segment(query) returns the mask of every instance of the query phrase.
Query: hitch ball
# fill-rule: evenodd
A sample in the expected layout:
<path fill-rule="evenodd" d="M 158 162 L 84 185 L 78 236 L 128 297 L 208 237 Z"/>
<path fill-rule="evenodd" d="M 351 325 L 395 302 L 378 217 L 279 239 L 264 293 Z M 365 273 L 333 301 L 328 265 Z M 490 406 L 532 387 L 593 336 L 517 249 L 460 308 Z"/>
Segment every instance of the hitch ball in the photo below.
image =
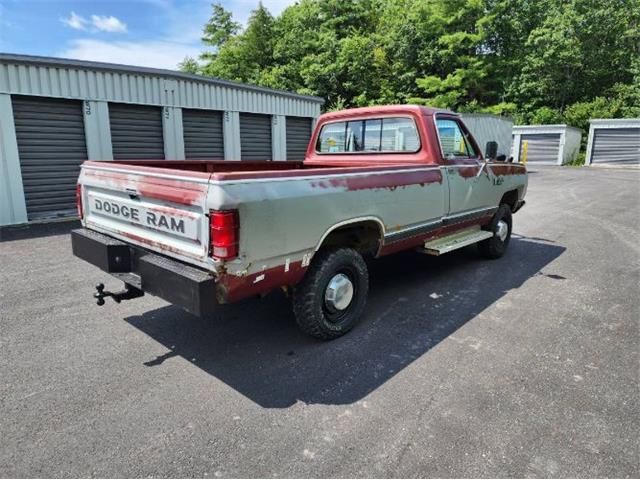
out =
<path fill-rule="evenodd" d="M 94 298 L 97 298 L 96 302 L 98 306 L 103 306 L 105 303 L 104 296 L 105 298 L 104 290 L 105 286 L 101 283 L 100 283 L 95 286 L 97 292 L 94 294 Z"/>

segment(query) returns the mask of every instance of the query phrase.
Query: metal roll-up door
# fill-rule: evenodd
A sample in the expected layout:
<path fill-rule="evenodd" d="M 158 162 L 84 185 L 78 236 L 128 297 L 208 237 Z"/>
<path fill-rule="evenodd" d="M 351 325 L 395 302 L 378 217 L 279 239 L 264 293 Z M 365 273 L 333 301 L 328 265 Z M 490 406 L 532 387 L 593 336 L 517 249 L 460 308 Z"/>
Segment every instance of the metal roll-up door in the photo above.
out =
<path fill-rule="evenodd" d="M 312 118 L 298 117 L 286 117 L 286 156 L 287 160 L 304 160 L 308 143 L 311 137 L 312 131 Z"/>
<path fill-rule="evenodd" d="M 116 160 L 139 159 L 164 159 L 164 145 L 161 107 L 125 104 L 109 103 L 109 110 L 110 125 L 112 141 L 113 157 Z"/>
<path fill-rule="evenodd" d="M 640 162 L 640 128 L 602 128 L 595 129 L 592 150 L 592 163 L 636 164 Z"/>
<path fill-rule="evenodd" d="M 560 145 L 560 134 L 536 134 L 532 135 L 521 135 L 520 154 L 520 158 L 522 158 L 522 154 L 524 142 L 528 142 L 527 159 L 527 163 L 538 163 L 557 164 Z"/>
<path fill-rule="evenodd" d="M 187 109 L 182 110 L 185 153 L 185 159 L 201 159 L 224 160 L 223 124 L 223 113 L 219 111 Z"/>
<path fill-rule="evenodd" d="M 32 97 L 12 96 L 12 104 L 21 170 L 28 220 L 69 216 L 77 214 L 75 196 L 76 186 L 81 164 L 87 157 L 86 143 L 83 119 L 82 102 L 78 101 Z"/>
<path fill-rule="evenodd" d="M 241 160 L 272 160 L 272 145 L 271 122 L 271 117 L 267 115 L 240 113 L 240 132 L 241 154 Z"/>

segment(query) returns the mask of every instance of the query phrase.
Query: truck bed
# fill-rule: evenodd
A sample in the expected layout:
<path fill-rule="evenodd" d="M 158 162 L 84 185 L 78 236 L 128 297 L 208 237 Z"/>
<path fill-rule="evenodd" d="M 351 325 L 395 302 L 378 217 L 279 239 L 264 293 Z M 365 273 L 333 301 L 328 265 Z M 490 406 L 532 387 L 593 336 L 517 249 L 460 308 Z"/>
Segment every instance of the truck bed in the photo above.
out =
<path fill-rule="evenodd" d="M 84 209 L 84 225 L 91 229 L 198 266 L 209 267 L 212 261 L 209 257 L 209 211 L 239 209 L 242 234 L 240 244 L 242 256 L 248 265 L 253 260 L 243 255 L 253 249 L 263 255 L 260 267 L 280 261 L 280 251 L 284 243 L 292 247 L 289 257 L 297 259 L 313 248 L 329 227 L 350 215 L 375 218 L 383 230 L 388 226 L 378 219 L 381 211 L 389 227 L 411 223 L 417 214 L 414 208 L 401 210 L 392 220 L 389 210 L 399 202 L 397 188 L 407 186 L 408 199 L 418 194 L 422 202 L 433 203 L 440 209 L 443 202 L 441 169 L 436 165 L 361 163 L 351 162 L 343 166 L 339 165 L 282 161 L 246 162 L 192 160 L 133 160 L 129 161 L 88 161 L 83 164 L 80 179 L 82 189 L 79 193 Z M 421 194 L 421 186 L 438 185 Z M 303 225 L 304 229 L 292 229 L 291 225 Z M 373 194 L 353 194 L 364 191 L 377 192 Z M 408 200 L 410 205 L 417 205 L 416 200 Z M 304 240 L 296 238 L 304 234 Z"/>
<path fill-rule="evenodd" d="M 270 178 L 323 175 L 345 173 L 353 173 L 375 171 L 387 171 L 410 166 L 425 167 L 425 165 L 417 165 L 413 162 L 396 159 L 396 161 L 378 161 L 369 159 L 365 161 L 355 158 L 351 161 L 333 161 L 308 163 L 301 161 L 237 161 L 197 160 L 129 160 L 107 161 L 86 161 L 83 165 L 95 167 L 120 168 L 140 174 L 148 173 L 167 174 L 192 174 L 197 177 L 220 181 L 226 181 L 259 178 Z"/>

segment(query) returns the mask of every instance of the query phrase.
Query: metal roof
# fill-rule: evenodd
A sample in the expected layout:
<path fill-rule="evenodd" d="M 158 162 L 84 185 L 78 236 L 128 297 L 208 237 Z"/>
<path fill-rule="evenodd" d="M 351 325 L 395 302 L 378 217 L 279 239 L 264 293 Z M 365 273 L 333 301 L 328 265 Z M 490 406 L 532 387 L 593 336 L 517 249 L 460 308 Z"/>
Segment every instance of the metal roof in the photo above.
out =
<path fill-rule="evenodd" d="M 321 104 L 325 103 L 322 97 L 303 95 L 291 92 L 215 78 L 199 75 L 170 70 L 136 66 L 62 58 L 5 53 L 0 53 L 0 62 L 47 66 L 54 67 L 71 67 L 93 70 L 123 73 L 134 73 L 172 78 L 233 88 L 241 90 L 247 90 L 287 97 L 300 99 Z"/>
<path fill-rule="evenodd" d="M 432 115 L 436 113 L 445 113 L 455 115 L 460 115 L 449 110 L 430 107 L 412 104 L 401 104 L 397 105 L 378 105 L 354 108 L 337 111 L 333 111 L 322 114 L 319 120 L 330 120 L 348 117 L 349 118 L 357 116 L 373 116 L 381 114 L 405 114 L 409 112 L 426 115 Z"/>
<path fill-rule="evenodd" d="M 609 125 L 616 126 L 620 125 L 629 126 L 636 126 L 640 125 L 640 118 L 617 118 L 615 119 L 591 119 L 590 122 L 591 124 L 599 126 L 604 125 Z"/>
<path fill-rule="evenodd" d="M 464 113 L 466 112 L 458 112 L 462 118 L 494 118 L 500 120 L 504 120 L 509 122 L 513 122 L 512 117 L 504 115 L 499 115 L 490 113 L 476 112 Z"/>
<path fill-rule="evenodd" d="M 549 124 L 545 125 L 513 125 L 514 134 L 516 130 L 523 132 L 526 131 L 536 132 L 539 131 L 545 131 L 539 133 L 549 133 L 546 131 L 556 131 L 559 133 L 568 129 L 569 129 L 581 132 L 579 128 L 575 127 L 565 124 Z"/>

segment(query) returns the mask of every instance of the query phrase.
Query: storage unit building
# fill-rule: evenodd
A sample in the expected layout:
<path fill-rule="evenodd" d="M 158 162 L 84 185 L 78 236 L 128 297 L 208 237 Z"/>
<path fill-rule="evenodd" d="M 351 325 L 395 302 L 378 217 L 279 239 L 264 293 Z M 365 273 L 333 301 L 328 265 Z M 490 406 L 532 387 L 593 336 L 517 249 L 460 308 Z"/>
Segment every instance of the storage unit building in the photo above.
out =
<path fill-rule="evenodd" d="M 513 140 L 512 155 L 516 163 L 522 160 L 524 149 L 527 149 L 527 163 L 553 165 L 563 165 L 575 159 L 579 152 L 582 134 L 580 129 L 563 124 L 559 125 L 513 126 Z"/>
<path fill-rule="evenodd" d="M 301 144 L 308 142 L 313 124 L 319 115 L 323 99 L 173 71 L 81 61 L 7 54 L 0 54 L 0 226 L 75 215 L 75 187 L 80 165 L 84 160 L 157 159 L 273 160 L 300 159 Z"/>
<path fill-rule="evenodd" d="M 460 116 L 477 142 L 484 156 L 486 149 L 486 144 L 491 141 L 496 141 L 498 145 L 497 156 L 503 155 L 508 158 L 511 154 L 512 148 L 512 136 L 513 122 L 511 118 L 491 114 L 477 113 L 462 113 Z"/>
<path fill-rule="evenodd" d="M 640 165 L 640 119 L 596 119 L 590 121 L 590 125 L 585 162 L 588 165 Z"/>

